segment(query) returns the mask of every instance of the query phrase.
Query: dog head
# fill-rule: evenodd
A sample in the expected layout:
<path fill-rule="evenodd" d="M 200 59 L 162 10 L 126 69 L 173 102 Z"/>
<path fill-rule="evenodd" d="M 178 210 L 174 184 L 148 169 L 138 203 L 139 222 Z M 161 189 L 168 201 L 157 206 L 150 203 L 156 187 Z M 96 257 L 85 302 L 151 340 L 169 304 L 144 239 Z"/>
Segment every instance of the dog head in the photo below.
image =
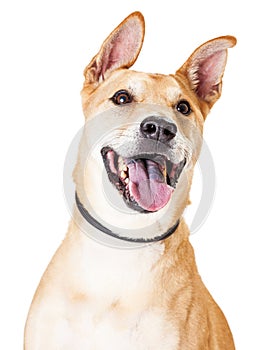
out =
<path fill-rule="evenodd" d="M 74 175 L 78 195 L 89 213 L 121 235 L 124 229 L 132 231 L 136 229 L 146 230 L 145 237 L 156 236 L 174 224 L 182 214 L 187 204 L 194 165 L 198 157 L 202 142 L 203 123 L 208 113 L 221 94 L 222 80 L 227 57 L 227 49 L 235 45 L 236 41 L 234 37 L 226 36 L 211 40 L 200 46 L 174 75 L 150 74 L 129 70 L 139 55 L 144 37 L 144 18 L 138 11 L 126 18 L 106 39 L 97 55 L 93 58 L 84 71 L 85 80 L 83 89 L 81 94 L 84 114 L 86 119 L 78 160 Z"/>

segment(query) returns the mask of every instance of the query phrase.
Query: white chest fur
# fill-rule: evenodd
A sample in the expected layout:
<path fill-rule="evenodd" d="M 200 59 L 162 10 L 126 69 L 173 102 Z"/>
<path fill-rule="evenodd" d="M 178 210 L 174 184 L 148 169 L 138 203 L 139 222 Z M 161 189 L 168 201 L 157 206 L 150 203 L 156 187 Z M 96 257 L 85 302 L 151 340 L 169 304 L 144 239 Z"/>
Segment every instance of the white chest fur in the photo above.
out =
<path fill-rule="evenodd" d="M 81 240 L 79 245 L 75 244 L 75 250 L 68 255 L 63 268 L 65 274 L 60 276 L 60 280 L 63 292 L 64 306 L 59 305 L 61 293 L 54 295 L 48 303 L 52 303 L 55 307 L 46 306 L 46 318 L 42 321 L 48 325 L 44 335 L 45 339 L 40 349 L 95 350 L 105 350 L 112 349 L 127 350 L 135 349 L 144 350 L 155 349 L 159 347 L 163 350 L 176 349 L 179 339 L 177 329 L 171 324 L 169 314 L 157 305 L 155 289 L 156 273 L 153 268 L 164 252 L 164 245 L 157 243 L 143 248 L 124 250 L 114 249 L 97 244 L 85 237 Z M 50 310 L 56 310 L 51 315 Z"/>
<path fill-rule="evenodd" d="M 153 350 L 159 348 L 165 350 L 176 349 L 178 345 L 178 333 L 169 323 L 162 311 L 150 309 L 138 313 L 121 315 L 118 311 L 109 311 L 105 313 L 99 318 L 95 318 L 95 322 L 91 321 L 89 315 L 83 319 L 83 322 L 76 323 L 70 327 L 66 327 L 62 329 L 65 333 L 63 339 L 63 349 L 72 350 L 82 349 L 85 350 L 106 350 L 110 349 L 125 350 Z"/>

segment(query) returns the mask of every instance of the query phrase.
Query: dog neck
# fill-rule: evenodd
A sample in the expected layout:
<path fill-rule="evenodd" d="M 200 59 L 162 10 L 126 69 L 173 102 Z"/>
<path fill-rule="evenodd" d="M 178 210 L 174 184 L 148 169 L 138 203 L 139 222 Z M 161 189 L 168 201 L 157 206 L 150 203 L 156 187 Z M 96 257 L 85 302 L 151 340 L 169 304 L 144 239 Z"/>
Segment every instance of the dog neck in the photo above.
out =
<path fill-rule="evenodd" d="M 78 210 L 81 215 L 86 221 L 89 224 L 100 232 L 115 239 L 128 242 L 131 243 L 141 243 L 139 244 L 158 242 L 164 240 L 169 237 L 175 232 L 179 225 L 180 221 L 180 219 L 172 226 L 166 231 L 163 233 L 152 238 L 144 239 L 146 238 L 135 238 L 131 237 L 121 236 L 103 225 L 96 219 L 90 214 L 81 202 L 76 192 L 75 194 L 75 199 Z M 93 238 L 92 235 L 89 234 L 89 237 Z"/>

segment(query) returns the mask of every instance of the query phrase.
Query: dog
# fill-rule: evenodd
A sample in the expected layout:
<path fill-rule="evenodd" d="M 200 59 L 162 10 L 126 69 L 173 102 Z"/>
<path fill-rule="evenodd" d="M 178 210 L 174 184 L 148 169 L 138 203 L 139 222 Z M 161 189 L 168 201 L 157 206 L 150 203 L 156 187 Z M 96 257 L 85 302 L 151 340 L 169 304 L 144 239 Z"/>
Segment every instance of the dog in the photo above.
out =
<path fill-rule="evenodd" d="M 185 208 L 189 202 L 189 194 L 193 172 L 201 147 L 204 121 L 211 108 L 221 95 L 222 79 L 227 59 L 227 50 L 237 44 L 233 36 L 224 36 L 213 39 L 198 47 L 176 73 L 171 75 L 151 74 L 129 70 L 136 60 L 141 50 L 145 31 L 144 18 L 140 12 L 134 12 L 125 19 L 107 38 L 84 72 L 85 82 L 81 93 L 85 123 L 79 147 L 77 163 L 73 173 L 76 190 L 73 214 L 66 237 L 52 259 L 41 280 L 32 302 L 25 327 L 25 350 L 106 350 L 110 349 L 131 350 L 159 349 L 164 350 L 234 350 L 234 341 L 226 319 L 204 285 L 198 273 L 193 250 L 189 240 L 189 230 L 182 216 Z"/>

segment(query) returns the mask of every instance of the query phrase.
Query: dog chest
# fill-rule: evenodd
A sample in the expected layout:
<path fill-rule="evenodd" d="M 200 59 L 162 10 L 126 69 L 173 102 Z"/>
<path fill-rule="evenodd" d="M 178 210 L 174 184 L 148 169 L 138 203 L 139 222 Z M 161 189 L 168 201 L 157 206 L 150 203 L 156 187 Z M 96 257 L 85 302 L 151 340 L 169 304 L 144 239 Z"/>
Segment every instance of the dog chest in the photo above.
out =
<path fill-rule="evenodd" d="M 145 350 L 158 348 L 159 344 L 161 349 L 165 350 L 176 349 L 179 341 L 178 331 L 172 326 L 163 312 L 155 309 L 150 309 L 134 314 L 127 313 L 122 314 L 117 311 L 108 311 L 93 320 L 89 320 L 87 315 L 84 320 L 80 318 L 79 323 L 72 324 L 64 327 L 65 337 L 63 342 L 66 350 L 79 349 L 81 344 L 84 344 L 83 349 L 107 350 L 112 349 L 129 350 L 134 349 Z"/>
<path fill-rule="evenodd" d="M 107 350 L 111 348 L 125 350 L 137 349 L 141 350 L 154 349 L 161 343 L 161 349 L 176 349 L 179 337 L 176 329 L 165 310 L 159 307 L 158 293 L 155 293 L 157 274 L 155 266 L 164 252 L 164 245 L 155 244 L 144 248 L 124 251 L 97 245 L 92 250 L 92 246 L 85 245 L 80 251 L 79 264 L 75 264 L 75 274 L 80 278 L 70 279 L 79 282 L 72 287 L 72 294 L 69 299 L 67 321 L 62 327 L 60 334 L 65 333 L 64 339 L 67 343 L 66 349 L 77 349 L 81 343 L 86 342 L 84 349 Z M 74 262 L 78 260 L 76 255 Z"/>

